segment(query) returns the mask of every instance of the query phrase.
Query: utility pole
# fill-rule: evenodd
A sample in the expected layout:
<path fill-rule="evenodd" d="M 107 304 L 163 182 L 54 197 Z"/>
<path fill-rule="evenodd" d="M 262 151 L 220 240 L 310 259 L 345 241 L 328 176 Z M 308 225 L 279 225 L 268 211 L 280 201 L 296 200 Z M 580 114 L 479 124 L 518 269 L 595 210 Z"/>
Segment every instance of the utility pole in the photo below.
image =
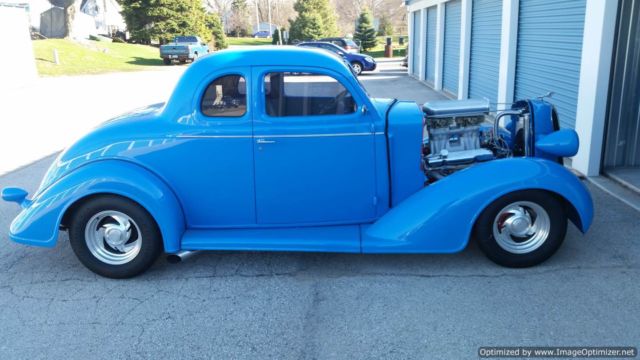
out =
<path fill-rule="evenodd" d="M 267 1 L 268 7 L 268 15 L 269 31 L 269 35 L 272 36 L 273 34 L 272 26 L 271 11 L 271 0 L 269 0 Z"/>
<path fill-rule="evenodd" d="M 254 32 L 259 32 L 261 29 L 260 30 L 259 17 L 258 0 L 255 0 L 255 6 L 256 24 L 256 31 Z"/>

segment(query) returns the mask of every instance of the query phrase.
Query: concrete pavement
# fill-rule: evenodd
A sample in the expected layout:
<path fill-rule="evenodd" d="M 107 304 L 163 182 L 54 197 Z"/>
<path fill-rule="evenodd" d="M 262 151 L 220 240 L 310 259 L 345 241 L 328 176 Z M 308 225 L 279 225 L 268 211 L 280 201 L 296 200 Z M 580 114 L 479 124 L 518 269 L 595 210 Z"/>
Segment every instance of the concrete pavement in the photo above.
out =
<path fill-rule="evenodd" d="M 157 358 L 224 359 L 460 359 L 477 358 L 478 346 L 578 346 L 615 345 L 637 346 L 640 335 L 639 236 L 640 214 L 590 185 L 596 206 L 596 217 L 591 231 L 584 237 L 571 225 L 565 243 L 558 253 L 546 263 L 530 269 L 505 269 L 490 262 L 473 246 L 456 255 L 371 255 L 233 252 L 209 252 L 176 266 L 161 260 L 145 274 L 132 280 L 109 280 L 94 275 L 78 263 L 69 246 L 66 234 L 62 234 L 55 249 L 31 248 L 12 243 L 6 236 L 7 227 L 19 210 L 15 205 L 0 202 L 0 359 L 130 359 Z M 372 95 L 427 100 L 431 92 L 390 65 L 386 75 L 385 66 L 376 74 L 361 77 Z M 33 192 L 52 157 L 0 177 L 0 186 L 19 185 Z M 380 82 L 381 76 L 393 77 Z"/>

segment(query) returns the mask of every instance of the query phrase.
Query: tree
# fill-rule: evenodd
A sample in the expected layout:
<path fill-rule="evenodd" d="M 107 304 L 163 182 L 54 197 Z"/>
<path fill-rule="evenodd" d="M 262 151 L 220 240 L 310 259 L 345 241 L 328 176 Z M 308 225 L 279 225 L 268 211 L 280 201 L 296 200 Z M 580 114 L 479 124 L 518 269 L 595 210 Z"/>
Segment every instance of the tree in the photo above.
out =
<path fill-rule="evenodd" d="M 387 16 L 383 14 L 379 21 L 378 32 L 378 36 L 388 36 L 393 35 L 393 26 L 391 22 Z"/>
<path fill-rule="evenodd" d="M 227 28 L 230 35 L 237 36 L 245 36 L 250 33 L 250 18 L 249 9 L 246 0 L 233 0 L 231 6 L 231 14 L 228 19 Z"/>
<path fill-rule="evenodd" d="M 212 13 L 208 13 L 206 19 L 206 24 L 212 36 L 212 40 L 211 41 L 215 50 L 219 50 L 227 48 L 228 46 L 223 28 L 222 23 L 218 14 Z"/>
<path fill-rule="evenodd" d="M 212 39 L 212 33 L 207 24 L 207 15 L 200 0 L 121 0 L 122 12 L 129 31 L 133 40 L 143 43 L 149 43 L 153 40 L 158 40 L 162 43 L 166 43 L 179 35 L 197 35 L 207 42 Z"/>
<path fill-rule="evenodd" d="M 335 10 L 330 7 L 328 0 L 297 0 L 293 7 L 298 14 L 296 19 L 290 22 L 290 38 L 296 40 L 301 40 L 318 39 L 324 37 L 333 36 L 338 33 L 335 14 Z"/>
<path fill-rule="evenodd" d="M 365 8 L 359 16 L 354 37 L 355 40 L 358 40 L 363 51 L 366 51 L 376 46 L 377 42 L 375 29 L 373 28 L 372 23 L 371 15 L 368 9 Z"/>
<path fill-rule="evenodd" d="M 283 26 L 280 30 L 281 31 L 275 30 L 272 36 L 272 44 L 276 45 L 280 43 L 280 41 L 283 45 L 286 44 L 284 37 L 281 42 L 280 36 L 283 35 L 286 30 Z"/>

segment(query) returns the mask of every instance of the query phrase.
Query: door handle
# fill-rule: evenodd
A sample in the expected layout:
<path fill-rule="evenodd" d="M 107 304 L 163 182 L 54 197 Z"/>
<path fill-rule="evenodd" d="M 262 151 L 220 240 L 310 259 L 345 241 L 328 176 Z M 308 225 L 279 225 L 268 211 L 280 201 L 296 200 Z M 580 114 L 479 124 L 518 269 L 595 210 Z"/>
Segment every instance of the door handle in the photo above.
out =
<path fill-rule="evenodd" d="M 274 140 L 269 140 L 260 138 L 255 141 L 259 144 L 272 144 L 277 142 Z"/>

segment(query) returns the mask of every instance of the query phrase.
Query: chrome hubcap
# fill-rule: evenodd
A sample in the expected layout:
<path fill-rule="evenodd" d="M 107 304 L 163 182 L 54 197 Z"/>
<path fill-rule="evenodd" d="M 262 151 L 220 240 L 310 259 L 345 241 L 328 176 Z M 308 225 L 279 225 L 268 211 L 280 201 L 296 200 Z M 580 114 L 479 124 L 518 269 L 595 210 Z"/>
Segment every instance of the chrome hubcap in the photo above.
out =
<path fill-rule="evenodd" d="M 551 224 L 548 213 L 539 205 L 535 203 L 527 201 L 519 201 L 508 205 L 499 212 L 494 221 L 493 226 L 493 236 L 500 247 L 509 252 L 517 254 L 525 254 L 534 251 L 544 244 L 548 237 L 550 232 Z"/>
<path fill-rule="evenodd" d="M 142 243 L 142 236 L 136 223 L 127 215 L 119 211 L 108 210 L 99 213 L 93 216 L 87 223 L 85 230 L 85 241 L 90 252 L 99 260 L 107 264 L 114 265 L 120 265 L 128 263 L 136 257 L 140 251 Z"/>
<path fill-rule="evenodd" d="M 360 74 L 362 69 L 361 70 L 361 66 L 358 64 L 354 64 L 352 65 L 354 69 L 354 71 L 358 74 Z"/>

